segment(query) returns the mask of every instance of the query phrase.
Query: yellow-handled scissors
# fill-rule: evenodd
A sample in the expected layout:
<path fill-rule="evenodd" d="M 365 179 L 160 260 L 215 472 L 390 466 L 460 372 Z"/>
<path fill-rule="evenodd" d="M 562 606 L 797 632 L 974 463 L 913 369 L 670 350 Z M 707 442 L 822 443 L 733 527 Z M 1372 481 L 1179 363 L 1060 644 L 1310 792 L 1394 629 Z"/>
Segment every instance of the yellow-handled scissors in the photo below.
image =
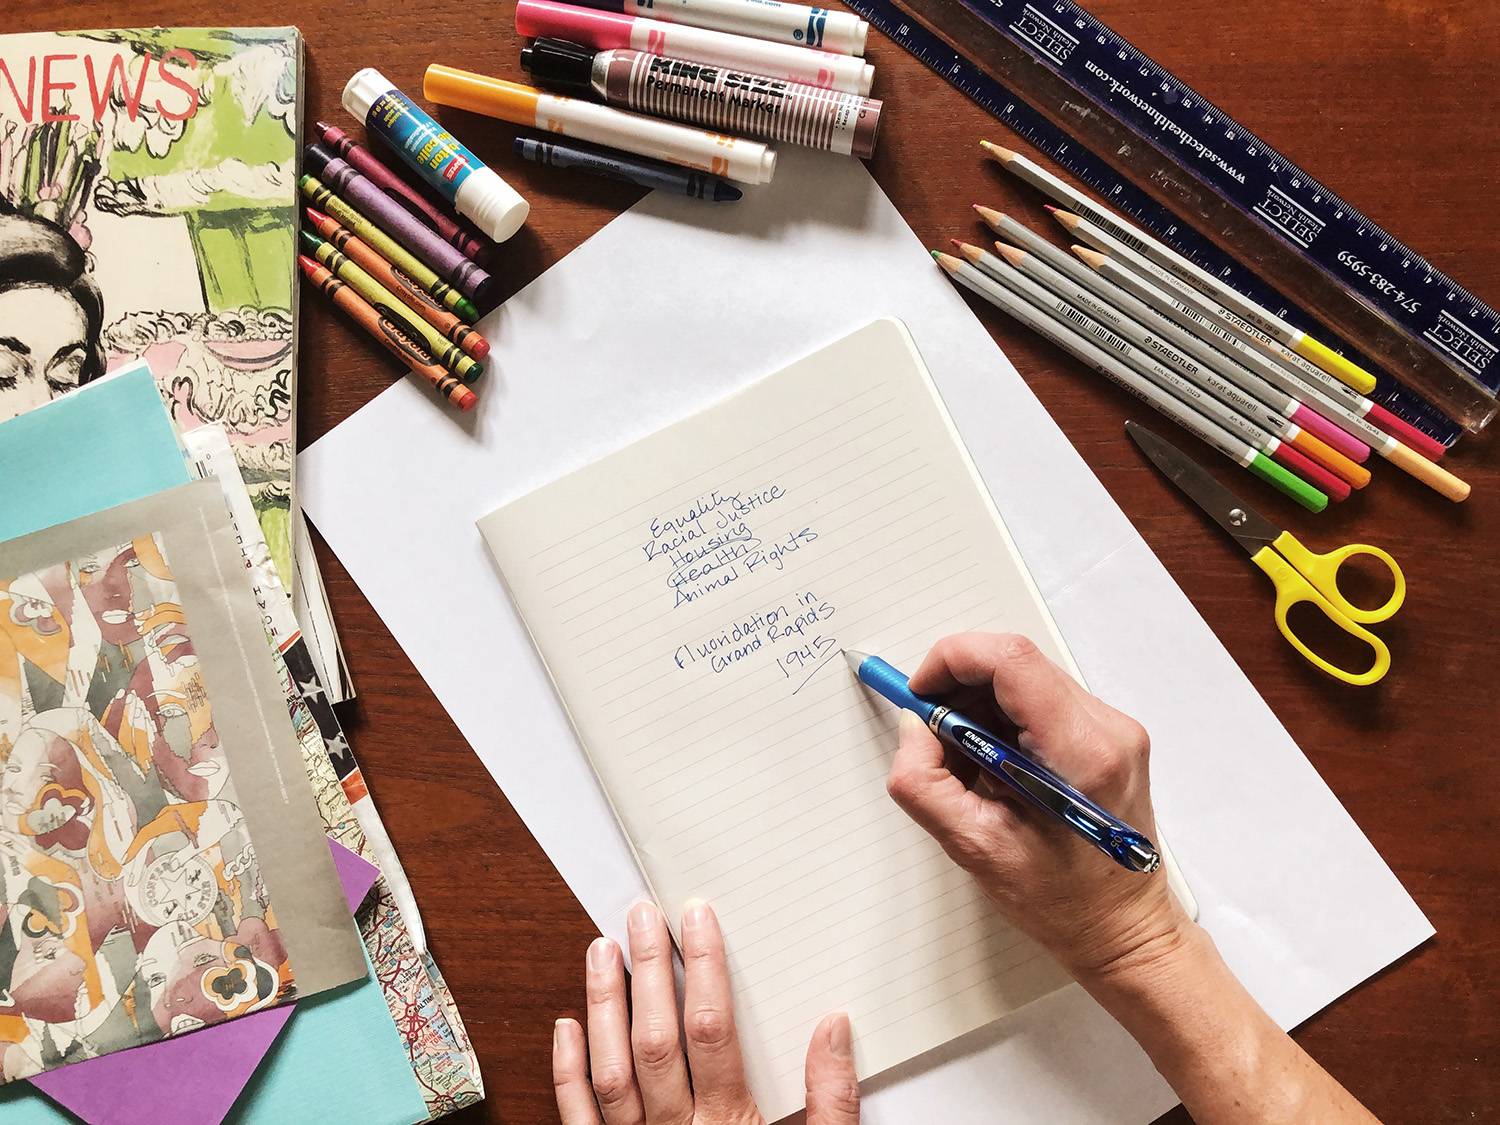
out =
<path fill-rule="evenodd" d="M 1188 456 L 1161 437 L 1131 422 L 1126 422 L 1127 433 L 1158 468 L 1248 551 L 1253 562 L 1268 575 L 1276 589 L 1275 618 L 1280 633 L 1300 654 L 1323 671 L 1347 683 L 1362 686 L 1378 682 L 1390 668 L 1390 655 L 1386 643 L 1363 626 L 1390 619 L 1403 605 L 1406 586 L 1401 568 L 1385 550 L 1365 544 L 1350 544 L 1325 554 L 1313 553 L 1288 531 L 1282 530 L 1249 507 Z M 1356 673 L 1337 666 L 1313 651 L 1290 627 L 1287 614 L 1293 606 L 1305 602 L 1313 604 L 1339 629 L 1365 643 L 1374 653 L 1369 669 Z M 1350 557 L 1369 556 L 1382 562 L 1393 578 L 1393 590 L 1384 604 L 1368 610 L 1352 604 L 1342 593 L 1337 582 L 1340 568 Z"/>

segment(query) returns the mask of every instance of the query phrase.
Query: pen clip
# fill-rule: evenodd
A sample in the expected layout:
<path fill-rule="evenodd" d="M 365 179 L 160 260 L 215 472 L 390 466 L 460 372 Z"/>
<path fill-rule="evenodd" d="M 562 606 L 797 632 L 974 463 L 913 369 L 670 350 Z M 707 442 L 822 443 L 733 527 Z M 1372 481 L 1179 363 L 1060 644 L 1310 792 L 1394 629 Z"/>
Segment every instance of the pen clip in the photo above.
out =
<path fill-rule="evenodd" d="M 1150 841 L 1127 825 L 1103 813 L 1091 804 L 1080 800 L 1062 787 L 1062 783 L 1040 767 L 1034 768 L 1007 755 L 997 764 L 1012 783 L 1035 802 L 1079 830 L 1102 850 L 1137 871 L 1152 872 L 1159 865 L 1160 855 Z"/>

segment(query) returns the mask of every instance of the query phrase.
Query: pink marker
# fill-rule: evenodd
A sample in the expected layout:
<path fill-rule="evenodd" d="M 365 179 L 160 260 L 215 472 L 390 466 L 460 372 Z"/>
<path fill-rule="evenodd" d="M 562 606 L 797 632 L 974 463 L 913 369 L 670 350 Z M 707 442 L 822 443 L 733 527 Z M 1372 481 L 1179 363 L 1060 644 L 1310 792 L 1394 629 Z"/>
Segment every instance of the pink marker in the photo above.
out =
<path fill-rule="evenodd" d="M 869 94 L 875 69 L 861 58 L 749 38 L 718 31 L 540 0 L 517 0 L 515 26 L 520 36 L 560 38 L 599 50 L 630 48 L 656 55 L 673 56 L 859 95 Z"/>

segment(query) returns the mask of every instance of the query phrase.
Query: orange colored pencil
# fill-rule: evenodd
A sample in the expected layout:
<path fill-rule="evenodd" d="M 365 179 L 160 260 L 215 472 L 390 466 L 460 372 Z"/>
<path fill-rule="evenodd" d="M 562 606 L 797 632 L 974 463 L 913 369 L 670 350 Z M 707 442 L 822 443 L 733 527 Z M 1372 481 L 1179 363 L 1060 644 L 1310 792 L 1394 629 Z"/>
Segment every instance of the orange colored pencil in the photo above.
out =
<path fill-rule="evenodd" d="M 408 328 L 385 317 L 324 266 L 305 255 L 299 255 L 298 264 L 305 276 L 339 308 L 382 345 L 442 394 L 461 411 L 470 411 L 478 402 L 477 395 L 449 370 L 436 361 L 422 343 L 412 337 Z"/>
<path fill-rule="evenodd" d="M 304 208 L 307 219 L 319 234 L 397 296 L 426 322 L 476 360 L 484 360 L 491 350 L 488 341 L 458 317 L 438 304 L 419 286 L 368 245 L 326 213 L 309 206 Z"/>

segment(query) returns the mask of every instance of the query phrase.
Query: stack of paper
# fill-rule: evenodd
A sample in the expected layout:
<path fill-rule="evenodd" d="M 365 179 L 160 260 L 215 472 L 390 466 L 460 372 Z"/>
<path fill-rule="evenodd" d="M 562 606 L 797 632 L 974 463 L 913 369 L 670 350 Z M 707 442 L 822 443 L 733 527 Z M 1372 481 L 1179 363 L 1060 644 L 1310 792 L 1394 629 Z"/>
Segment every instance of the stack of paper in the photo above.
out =
<path fill-rule="evenodd" d="M 211 1122 L 225 1117 L 282 1121 L 318 1104 L 391 1125 L 425 1119 L 482 1096 L 471 1050 L 436 968 L 413 948 L 386 881 L 376 879 L 378 854 L 351 805 L 307 697 L 320 697 L 315 672 L 294 679 L 278 648 L 295 649 L 298 635 L 239 473 L 220 436 L 194 435 L 214 478 L 195 483 L 149 370 L 141 363 L 0 426 L 0 463 L 9 487 L 0 504 L 0 749 L 8 767 L 0 797 L 0 843 L 16 861 L 0 872 L 10 913 L 0 1034 L 0 1065 L 7 1080 L 36 1074 L 46 1095 L 89 1120 Z M 44 1097 L 15 1082 L 0 1092 L 5 1120 L 64 1121 Z M 357 919 L 338 889 L 336 865 L 363 890 Z M 181 1067 L 204 1076 L 196 1082 L 158 1080 Z"/>

